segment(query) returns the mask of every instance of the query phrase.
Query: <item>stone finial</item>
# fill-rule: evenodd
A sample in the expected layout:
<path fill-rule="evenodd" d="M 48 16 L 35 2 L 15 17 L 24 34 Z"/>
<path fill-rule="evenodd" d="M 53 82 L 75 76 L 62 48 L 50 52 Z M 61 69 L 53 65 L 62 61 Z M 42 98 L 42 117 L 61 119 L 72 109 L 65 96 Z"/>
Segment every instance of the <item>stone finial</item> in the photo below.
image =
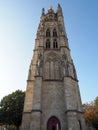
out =
<path fill-rule="evenodd" d="M 50 4 L 49 10 L 53 10 L 53 6 L 51 5 Z"/>
<path fill-rule="evenodd" d="M 54 11 L 53 10 L 53 6 L 51 4 L 48 11 L 49 13 L 53 13 Z"/>
<path fill-rule="evenodd" d="M 61 12 L 62 14 L 62 9 L 60 5 L 61 4 L 58 4 L 57 11 L 57 12 Z"/>
<path fill-rule="evenodd" d="M 42 9 L 42 15 L 46 14 L 45 13 L 45 11 L 43 7 Z"/>
<path fill-rule="evenodd" d="M 60 4 L 58 2 L 58 8 L 61 8 Z"/>

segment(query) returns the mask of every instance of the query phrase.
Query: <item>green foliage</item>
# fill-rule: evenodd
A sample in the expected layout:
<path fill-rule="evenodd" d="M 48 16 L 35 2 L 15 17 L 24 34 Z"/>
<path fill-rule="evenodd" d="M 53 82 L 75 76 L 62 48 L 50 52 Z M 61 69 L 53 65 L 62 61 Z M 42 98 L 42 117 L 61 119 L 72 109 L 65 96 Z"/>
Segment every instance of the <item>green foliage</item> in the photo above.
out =
<path fill-rule="evenodd" d="M 15 124 L 13 125 L 17 126 L 17 128 L 20 126 L 22 118 L 23 107 L 24 103 L 24 99 L 25 93 L 19 90 L 18 90 L 14 92 L 13 93 L 8 95 L 8 96 L 3 97 L 3 98 L 0 103 L 0 123 L 7 124 Z"/>
<path fill-rule="evenodd" d="M 94 101 L 94 102 L 98 107 L 98 96 L 97 96 Z"/>

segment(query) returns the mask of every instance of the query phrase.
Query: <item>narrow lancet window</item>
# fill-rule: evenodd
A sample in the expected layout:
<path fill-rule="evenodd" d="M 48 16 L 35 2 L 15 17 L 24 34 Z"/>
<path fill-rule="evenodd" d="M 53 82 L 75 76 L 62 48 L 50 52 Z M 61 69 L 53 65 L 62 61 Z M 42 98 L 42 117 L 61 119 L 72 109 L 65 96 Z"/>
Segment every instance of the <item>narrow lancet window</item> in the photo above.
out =
<path fill-rule="evenodd" d="M 48 28 L 46 32 L 46 37 L 50 37 L 50 30 Z"/>
<path fill-rule="evenodd" d="M 50 40 L 48 38 L 46 42 L 46 47 L 47 49 L 50 48 Z"/>
<path fill-rule="evenodd" d="M 53 31 L 53 37 L 57 37 L 57 32 L 55 28 Z"/>
<path fill-rule="evenodd" d="M 56 39 L 54 39 L 53 44 L 53 48 L 58 48 L 58 44 Z"/>

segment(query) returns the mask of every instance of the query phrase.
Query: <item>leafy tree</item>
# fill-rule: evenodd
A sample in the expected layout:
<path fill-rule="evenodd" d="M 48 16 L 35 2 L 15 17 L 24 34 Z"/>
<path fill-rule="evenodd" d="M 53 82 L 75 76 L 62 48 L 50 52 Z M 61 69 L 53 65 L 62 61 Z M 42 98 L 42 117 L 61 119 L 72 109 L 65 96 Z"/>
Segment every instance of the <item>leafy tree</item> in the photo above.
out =
<path fill-rule="evenodd" d="M 97 106 L 95 101 L 93 102 L 92 102 L 88 104 L 88 103 L 83 105 L 84 110 L 84 114 L 86 121 L 88 125 L 88 126 L 92 126 L 97 129 L 98 129 L 98 104 Z"/>
<path fill-rule="evenodd" d="M 14 124 L 17 128 L 17 130 L 18 130 L 21 123 L 22 117 L 23 107 L 24 103 L 24 99 L 25 93 L 19 90 L 18 90 L 14 92 L 13 93 L 8 95 L 8 96 L 3 97 L 3 98 L 0 103 L 0 123 L 7 124 Z"/>
<path fill-rule="evenodd" d="M 97 96 L 94 101 L 94 102 L 98 107 L 98 96 Z"/>

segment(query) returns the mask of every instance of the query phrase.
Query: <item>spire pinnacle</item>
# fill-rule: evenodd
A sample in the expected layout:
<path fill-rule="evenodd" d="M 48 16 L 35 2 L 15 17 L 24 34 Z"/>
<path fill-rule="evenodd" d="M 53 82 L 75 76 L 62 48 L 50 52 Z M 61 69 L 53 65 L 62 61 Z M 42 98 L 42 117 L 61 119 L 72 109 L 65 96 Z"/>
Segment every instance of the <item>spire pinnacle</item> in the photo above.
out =
<path fill-rule="evenodd" d="M 58 4 L 57 10 L 62 10 L 62 9 L 59 3 Z"/>
<path fill-rule="evenodd" d="M 51 5 L 50 4 L 49 10 L 53 10 L 53 6 Z"/>
<path fill-rule="evenodd" d="M 42 15 L 45 14 L 45 11 L 43 7 L 42 10 Z"/>
<path fill-rule="evenodd" d="M 61 14 L 62 14 L 62 9 L 59 3 L 58 2 L 57 12 Z"/>
<path fill-rule="evenodd" d="M 58 7 L 61 8 L 60 4 L 58 2 Z"/>
<path fill-rule="evenodd" d="M 53 6 L 51 4 L 48 11 L 49 13 L 53 13 L 54 11 L 53 10 Z"/>

